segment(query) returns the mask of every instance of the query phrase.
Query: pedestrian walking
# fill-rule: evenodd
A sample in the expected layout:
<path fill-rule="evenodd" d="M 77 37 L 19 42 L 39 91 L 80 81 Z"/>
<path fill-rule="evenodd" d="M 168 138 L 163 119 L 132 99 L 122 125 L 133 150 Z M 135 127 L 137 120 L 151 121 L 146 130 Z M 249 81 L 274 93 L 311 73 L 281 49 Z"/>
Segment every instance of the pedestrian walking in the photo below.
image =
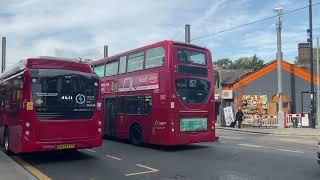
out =
<path fill-rule="evenodd" d="M 242 123 L 244 115 L 241 108 L 239 108 L 236 114 L 236 121 L 238 124 L 238 128 L 241 128 L 242 127 Z"/>

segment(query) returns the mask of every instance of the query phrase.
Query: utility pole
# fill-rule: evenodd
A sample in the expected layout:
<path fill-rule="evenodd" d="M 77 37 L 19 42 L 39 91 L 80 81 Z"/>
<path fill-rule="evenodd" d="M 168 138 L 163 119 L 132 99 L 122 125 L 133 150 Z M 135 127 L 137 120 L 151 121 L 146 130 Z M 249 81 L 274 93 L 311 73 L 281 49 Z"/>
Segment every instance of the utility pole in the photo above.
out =
<path fill-rule="evenodd" d="M 317 79 L 318 77 L 317 86 L 317 110 L 316 108 L 317 112 L 317 122 L 319 130 L 320 128 L 320 117 L 319 113 L 320 111 L 320 86 L 319 77 L 320 67 L 319 62 L 320 64 L 319 60 L 320 62 L 319 55 L 319 37 L 317 37 Z"/>
<path fill-rule="evenodd" d="M 1 68 L 1 72 L 2 74 L 5 70 L 6 66 L 6 37 L 2 37 L 2 61 Z"/>
<path fill-rule="evenodd" d="M 190 43 L 191 39 L 190 25 L 188 24 L 186 25 L 185 26 L 185 42 Z"/>
<path fill-rule="evenodd" d="M 281 40 L 281 31 L 282 25 L 281 16 L 283 12 L 283 8 L 281 7 L 277 7 L 279 8 L 274 8 L 274 10 L 277 14 L 278 15 L 278 19 L 276 23 L 277 37 L 277 56 L 278 74 L 278 128 L 282 129 L 283 127 L 284 129 L 284 116 L 282 98 L 282 59 Z"/>
<path fill-rule="evenodd" d="M 106 44 L 104 47 L 104 58 L 107 58 L 108 56 L 108 46 Z"/>
<path fill-rule="evenodd" d="M 315 128 L 315 111 L 314 92 L 314 86 L 313 65 L 313 42 L 312 37 L 313 39 L 312 32 L 312 0 L 309 0 L 309 28 L 307 31 L 309 35 L 309 37 L 308 41 L 310 44 L 310 67 L 311 85 L 310 89 L 311 96 L 310 94 L 311 100 L 311 104 L 310 108 L 311 112 L 311 119 L 309 120 L 311 129 L 312 128 Z"/>

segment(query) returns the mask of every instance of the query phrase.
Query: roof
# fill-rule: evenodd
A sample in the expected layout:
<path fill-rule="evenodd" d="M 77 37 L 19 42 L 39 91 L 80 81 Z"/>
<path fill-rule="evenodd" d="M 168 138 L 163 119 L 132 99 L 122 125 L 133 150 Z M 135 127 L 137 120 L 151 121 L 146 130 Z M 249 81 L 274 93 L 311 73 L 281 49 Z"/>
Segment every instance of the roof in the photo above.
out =
<path fill-rule="evenodd" d="M 252 71 L 252 69 L 221 69 L 220 72 L 220 84 L 223 85 L 228 85 L 232 84 L 237 81 L 240 77 Z"/>
<path fill-rule="evenodd" d="M 277 64 L 278 66 L 277 60 L 275 60 L 268 63 L 266 64 L 260 68 L 252 71 L 239 77 L 236 81 L 228 85 L 230 86 L 225 88 L 237 89 L 250 83 L 266 75 L 277 69 Z M 287 61 L 283 60 L 282 63 L 282 67 L 284 71 L 291 73 L 305 80 L 310 83 L 311 81 L 311 77 L 310 72 L 300 67 L 293 64 L 288 63 Z M 318 80 L 317 75 L 316 77 L 316 72 L 314 72 L 314 79 L 313 83 L 316 84 Z"/>
<path fill-rule="evenodd" d="M 188 43 L 184 42 L 181 42 L 169 40 L 164 40 L 162 41 L 161 41 L 146 45 L 146 46 L 141 47 L 129 50 L 115 55 L 101 59 L 100 59 L 90 62 L 91 65 L 96 65 L 107 62 L 108 61 L 112 61 L 121 56 L 122 56 L 146 49 L 146 48 L 150 48 L 161 45 L 167 46 L 164 44 L 176 45 L 180 46 L 184 46 L 192 48 L 207 50 L 210 50 L 205 47 L 203 47 Z"/>
<path fill-rule="evenodd" d="M 17 63 L 7 69 L 0 75 L 0 79 L 4 79 L 10 76 L 23 71 L 23 70 L 27 68 L 34 69 L 32 68 L 39 69 L 37 68 L 54 69 L 64 69 L 80 71 L 88 73 L 92 73 L 92 69 L 90 65 L 88 63 L 80 62 L 76 60 L 62 58 L 52 57 L 39 57 L 37 58 L 30 58 L 23 60 L 21 60 Z"/>

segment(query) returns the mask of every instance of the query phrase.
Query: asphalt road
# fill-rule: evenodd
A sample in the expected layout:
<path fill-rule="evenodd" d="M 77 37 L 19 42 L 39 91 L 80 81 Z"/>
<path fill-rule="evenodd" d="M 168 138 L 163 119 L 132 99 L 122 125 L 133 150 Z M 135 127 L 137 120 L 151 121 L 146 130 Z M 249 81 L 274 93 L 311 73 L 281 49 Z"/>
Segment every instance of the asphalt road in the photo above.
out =
<path fill-rule="evenodd" d="M 261 179 L 266 180 L 272 179 L 289 180 L 313 180 L 320 180 L 320 167 L 316 162 L 316 140 L 308 139 L 298 139 L 287 137 L 278 137 L 267 135 L 245 133 L 223 130 L 218 130 L 218 134 L 220 138 L 219 142 L 211 143 L 204 143 L 175 147 L 163 147 L 147 145 L 142 147 L 134 146 L 122 141 L 105 140 L 103 147 L 87 150 L 80 150 L 77 152 L 57 152 L 35 153 L 18 156 L 51 178 L 60 180 L 101 180 L 132 180 L 142 180 L 146 179 L 159 180 L 249 180 Z"/>

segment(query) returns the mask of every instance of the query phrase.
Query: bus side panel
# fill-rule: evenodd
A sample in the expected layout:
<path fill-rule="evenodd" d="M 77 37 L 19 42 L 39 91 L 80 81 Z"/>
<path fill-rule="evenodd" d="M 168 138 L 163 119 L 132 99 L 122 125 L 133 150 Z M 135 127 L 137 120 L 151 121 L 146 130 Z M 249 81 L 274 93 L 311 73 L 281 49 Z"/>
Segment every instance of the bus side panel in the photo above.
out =
<path fill-rule="evenodd" d="M 9 145 L 9 149 L 14 153 L 18 153 L 22 151 L 22 141 L 21 112 L 23 108 L 23 99 L 24 85 L 23 74 L 18 76 L 10 79 L 5 82 L 7 82 L 7 86 L 5 88 L 6 93 L 5 97 L 4 106 L 5 111 L 4 115 L 4 119 L 5 123 L 8 127 Z"/>
<path fill-rule="evenodd" d="M 173 79 L 172 75 L 173 71 L 171 71 L 173 65 L 172 58 L 172 48 L 171 44 L 166 44 L 166 65 L 164 71 L 159 73 L 160 78 L 160 86 L 159 93 L 155 93 L 153 96 L 153 101 L 152 114 L 151 116 L 155 118 L 151 120 L 152 124 L 151 128 L 152 130 L 150 136 L 150 140 L 148 143 L 152 144 L 167 145 L 173 145 L 174 141 L 174 132 L 171 131 L 174 129 L 174 107 L 171 107 L 172 98 L 173 90 L 173 82 L 172 84 Z"/>
<path fill-rule="evenodd" d="M 4 132 L 5 126 L 6 124 L 4 119 L 5 117 L 3 107 L 1 107 L 0 112 L 0 145 L 3 145 L 4 139 Z M 0 102 L 1 104 L 1 100 Z"/>
<path fill-rule="evenodd" d="M 14 153 L 18 153 L 22 152 L 22 129 L 21 125 L 13 125 L 15 126 L 10 126 L 8 127 L 9 133 L 9 141 L 10 141 L 9 145 L 9 149 Z"/>

